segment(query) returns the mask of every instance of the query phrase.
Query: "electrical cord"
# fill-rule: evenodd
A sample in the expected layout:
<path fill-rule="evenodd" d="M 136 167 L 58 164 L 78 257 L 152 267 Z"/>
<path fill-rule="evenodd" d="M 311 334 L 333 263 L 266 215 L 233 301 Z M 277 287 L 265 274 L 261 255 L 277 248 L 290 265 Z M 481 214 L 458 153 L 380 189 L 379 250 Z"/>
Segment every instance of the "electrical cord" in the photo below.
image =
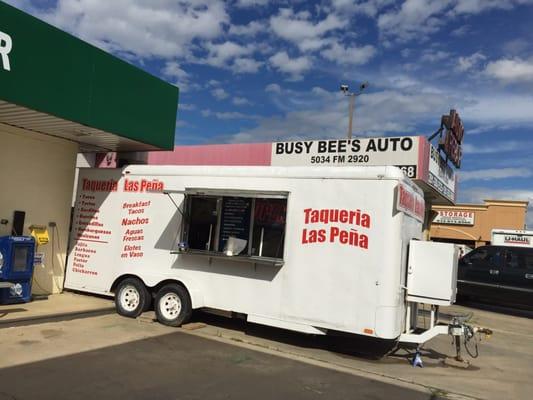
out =
<path fill-rule="evenodd" d="M 468 325 L 464 325 L 464 345 L 465 349 L 469 355 L 473 358 L 477 358 L 479 355 L 478 344 L 478 340 L 476 336 L 472 327 Z M 473 352 L 469 349 L 468 344 L 472 339 L 474 342 L 474 352 Z"/>
<path fill-rule="evenodd" d="M 35 278 L 35 274 L 33 274 L 32 281 L 32 283 L 36 285 L 43 293 L 41 294 L 46 295 L 52 294 L 48 291 L 49 290 L 44 289 L 39 283 L 36 277 Z"/>

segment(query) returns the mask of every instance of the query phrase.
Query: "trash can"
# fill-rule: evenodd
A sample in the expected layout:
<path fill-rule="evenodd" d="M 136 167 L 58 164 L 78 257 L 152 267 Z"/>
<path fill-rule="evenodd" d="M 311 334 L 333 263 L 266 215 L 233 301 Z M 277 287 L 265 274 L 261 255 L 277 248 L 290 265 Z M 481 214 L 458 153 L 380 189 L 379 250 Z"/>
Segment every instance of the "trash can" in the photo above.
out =
<path fill-rule="evenodd" d="M 34 256 L 35 242 L 33 237 L 29 236 L 4 236 L 0 238 L 0 304 L 8 304 L 28 302 L 31 300 L 31 290 L 34 267 Z"/>

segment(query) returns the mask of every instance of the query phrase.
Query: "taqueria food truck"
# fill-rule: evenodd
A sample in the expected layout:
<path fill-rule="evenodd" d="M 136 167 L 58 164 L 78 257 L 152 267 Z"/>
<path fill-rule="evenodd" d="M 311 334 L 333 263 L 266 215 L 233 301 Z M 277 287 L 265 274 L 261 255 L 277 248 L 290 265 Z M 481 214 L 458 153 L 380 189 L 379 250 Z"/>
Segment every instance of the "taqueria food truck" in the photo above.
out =
<path fill-rule="evenodd" d="M 177 327 L 188 320 L 193 309 L 209 309 L 237 313 L 252 322 L 295 331 L 322 335 L 334 332 L 342 332 L 404 342 L 422 343 L 437 335 L 451 333 L 448 325 L 438 323 L 437 306 L 452 304 L 455 300 L 458 251 L 454 245 L 421 241 L 425 206 L 421 190 L 396 167 L 225 167 L 129 166 L 123 169 L 81 169 L 74 213 L 66 280 L 66 288 L 106 295 L 114 295 L 118 314 L 136 318 L 153 303 L 158 321 Z M 415 330 L 420 303 L 431 305 L 431 325 L 423 331 Z"/>

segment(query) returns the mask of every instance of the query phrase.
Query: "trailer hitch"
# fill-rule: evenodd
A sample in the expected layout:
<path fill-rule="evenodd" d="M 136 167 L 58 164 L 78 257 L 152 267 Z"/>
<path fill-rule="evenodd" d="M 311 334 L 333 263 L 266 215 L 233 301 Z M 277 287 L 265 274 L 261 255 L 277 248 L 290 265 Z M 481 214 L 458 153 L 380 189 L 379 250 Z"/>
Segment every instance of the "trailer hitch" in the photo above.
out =
<path fill-rule="evenodd" d="M 487 339 L 494 333 L 490 329 L 471 325 L 466 322 L 472 317 L 471 316 L 459 316 L 453 317 L 449 325 L 449 333 L 452 337 L 452 342 L 455 346 L 456 354 L 454 358 L 447 358 L 444 362 L 450 365 L 462 367 L 464 368 L 470 365 L 469 361 L 465 360 L 462 355 L 461 348 L 461 338 L 464 338 L 462 343 L 466 351 L 471 358 L 477 358 L 479 355 L 478 344 L 481 340 L 481 334 Z M 474 345 L 474 349 L 471 348 L 471 341 Z"/>

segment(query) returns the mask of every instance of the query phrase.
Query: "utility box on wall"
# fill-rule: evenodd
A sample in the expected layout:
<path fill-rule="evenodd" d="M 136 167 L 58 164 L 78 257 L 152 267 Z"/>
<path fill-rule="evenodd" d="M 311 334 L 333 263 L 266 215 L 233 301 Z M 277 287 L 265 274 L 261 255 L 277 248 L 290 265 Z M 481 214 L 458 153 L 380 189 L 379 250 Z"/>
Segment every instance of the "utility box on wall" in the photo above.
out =
<path fill-rule="evenodd" d="M 407 297 L 408 301 L 437 305 L 452 305 L 455 301 L 457 289 L 457 273 L 459 253 L 459 247 L 453 244 L 411 240 L 410 244 L 408 265 L 407 288 Z M 453 273 L 450 275 L 450 268 L 453 268 Z"/>

